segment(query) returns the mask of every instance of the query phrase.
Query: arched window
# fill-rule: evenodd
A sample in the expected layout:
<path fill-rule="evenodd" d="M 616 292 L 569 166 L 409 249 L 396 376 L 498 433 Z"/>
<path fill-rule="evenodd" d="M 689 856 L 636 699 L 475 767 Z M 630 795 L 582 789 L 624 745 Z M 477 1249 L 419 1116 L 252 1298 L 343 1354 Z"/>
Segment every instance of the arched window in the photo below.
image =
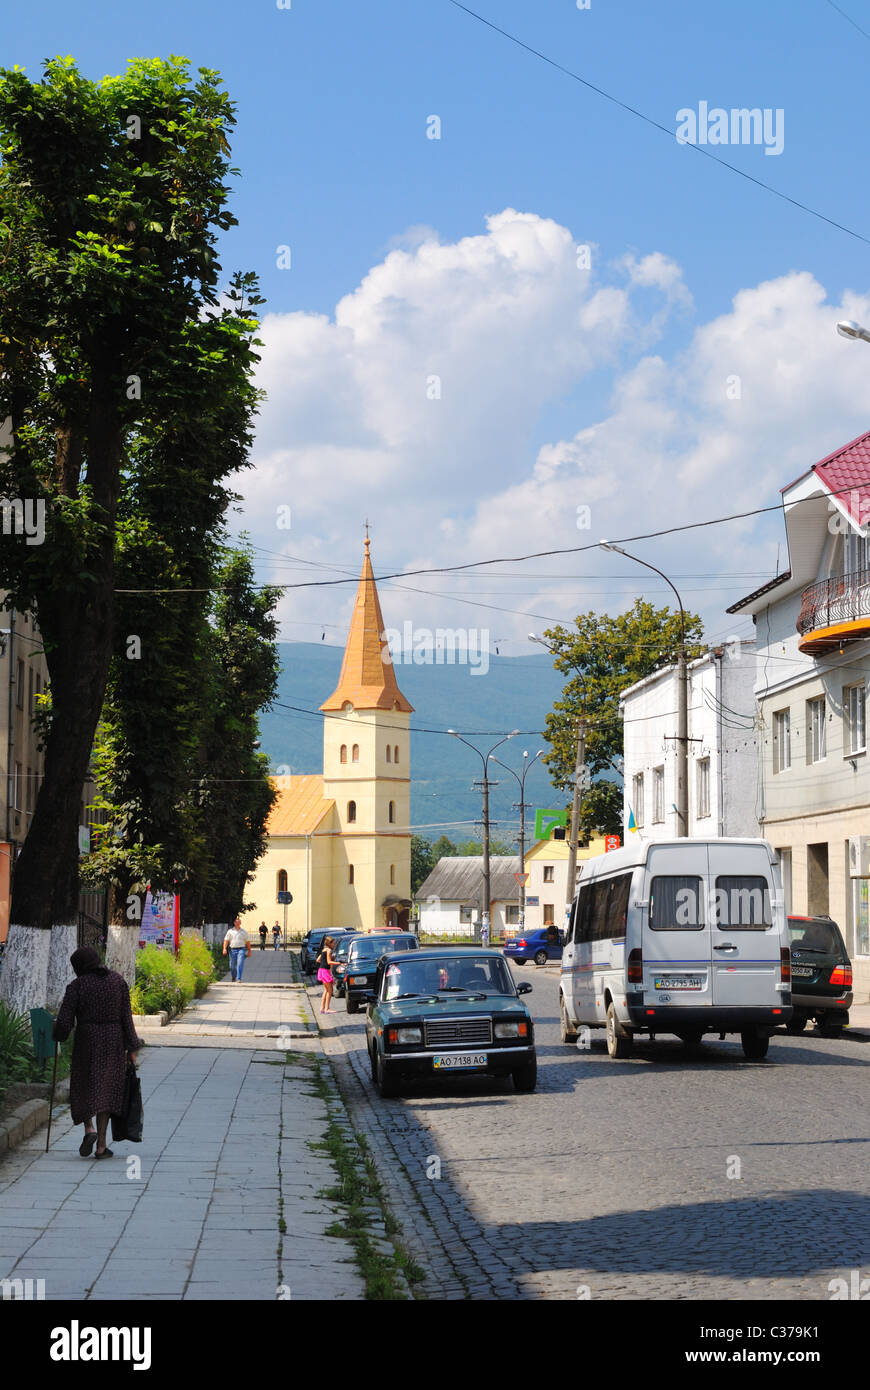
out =
<path fill-rule="evenodd" d="M 356 822 L 356 802 L 352 800 L 347 803 L 347 819 L 349 823 Z"/>
<path fill-rule="evenodd" d="M 391 746 L 387 744 L 386 753 L 386 759 L 387 763 L 391 763 Z"/>
<path fill-rule="evenodd" d="M 395 866 L 391 864 L 390 869 L 390 884 L 393 885 L 395 884 Z"/>
<path fill-rule="evenodd" d="M 359 760 L 359 744 L 354 744 L 352 748 L 352 762 L 356 764 Z"/>
<path fill-rule="evenodd" d="M 399 746 L 395 744 L 394 751 L 394 763 L 397 764 L 399 763 Z"/>
<path fill-rule="evenodd" d="M 348 868 L 348 882 L 351 886 L 354 882 L 354 867 L 351 863 Z"/>
<path fill-rule="evenodd" d="M 394 823 L 395 819 L 395 803 L 391 800 L 389 803 L 388 814 L 388 818 L 390 823 Z"/>
<path fill-rule="evenodd" d="M 286 870 L 282 869 L 277 872 L 277 893 L 288 892 L 288 878 Z"/>
<path fill-rule="evenodd" d="M 347 764 L 347 745 L 342 744 L 340 748 L 340 764 Z"/>

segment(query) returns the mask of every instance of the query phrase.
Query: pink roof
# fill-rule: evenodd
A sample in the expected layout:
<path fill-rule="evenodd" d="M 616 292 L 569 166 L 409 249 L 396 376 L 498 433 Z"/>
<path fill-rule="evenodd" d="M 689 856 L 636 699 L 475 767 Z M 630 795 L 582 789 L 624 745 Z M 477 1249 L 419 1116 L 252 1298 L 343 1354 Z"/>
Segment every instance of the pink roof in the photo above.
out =
<path fill-rule="evenodd" d="M 812 466 L 812 470 L 830 493 L 838 494 L 838 501 L 856 525 L 865 526 L 870 515 L 870 432 L 866 432 Z"/>

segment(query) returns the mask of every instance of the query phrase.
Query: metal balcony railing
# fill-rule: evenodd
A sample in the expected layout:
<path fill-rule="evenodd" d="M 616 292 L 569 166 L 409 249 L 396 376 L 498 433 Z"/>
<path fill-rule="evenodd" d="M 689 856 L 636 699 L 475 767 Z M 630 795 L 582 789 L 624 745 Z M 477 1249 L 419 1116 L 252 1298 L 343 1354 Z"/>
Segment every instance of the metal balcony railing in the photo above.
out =
<path fill-rule="evenodd" d="M 797 623 L 797 631 L 803 636 L 816 630 L 866 618 L 870 627 L 870 569 L 863 569 L 852 573 L 832 577 L 809 587 L 803 591 L 801 608 Z"/>

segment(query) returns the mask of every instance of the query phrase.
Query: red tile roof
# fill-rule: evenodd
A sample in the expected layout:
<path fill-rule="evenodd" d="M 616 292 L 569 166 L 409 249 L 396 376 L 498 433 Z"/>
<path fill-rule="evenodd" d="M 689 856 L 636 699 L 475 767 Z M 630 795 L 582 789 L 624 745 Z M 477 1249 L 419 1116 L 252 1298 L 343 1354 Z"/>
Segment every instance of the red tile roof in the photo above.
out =
<path fill-rule="evenodd" d="M 870 515 L 870 432 L 867 432 L 832 453 L 813 466 L 812 470 L 830 492 L 838 495 L 838 501 L 854 523 L 859 526 L 865 525 Z"/>

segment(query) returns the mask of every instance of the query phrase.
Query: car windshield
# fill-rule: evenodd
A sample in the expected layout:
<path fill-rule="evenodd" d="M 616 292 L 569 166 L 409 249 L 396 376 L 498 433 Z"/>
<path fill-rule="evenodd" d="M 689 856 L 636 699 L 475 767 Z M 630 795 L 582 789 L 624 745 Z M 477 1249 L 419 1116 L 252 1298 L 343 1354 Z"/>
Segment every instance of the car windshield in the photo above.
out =
<path fill-rule="evenodd" d="M 833 922 L 822 920 L 793 920 L 789 919 L 789 932 L 791 948 L 797 951 L 804 950 L 815 953 L 833 954 L 839 957 L 842 953 L 838 930 Z"/>
<path fill-rule="evenodd" d="M 391 938 L 370 938 L 352 943 L 352 959 L 356 963 L 363 961 L 376 961 L 385 953 L 391 951 L 412 949 L 415 943 L 412 938 L 395 937 Z"/>
<path fill-rule="evenodd" d="M 386 971 L 384 997 L 388 1001 L 411 994 L 432 996 L 440 992 L 500 995 L 515 995 L 511 974 L 501 957 L 476 956 L 450 957 L 431 957 L 426 951 L 400 962 L 391 962 Z"/>

